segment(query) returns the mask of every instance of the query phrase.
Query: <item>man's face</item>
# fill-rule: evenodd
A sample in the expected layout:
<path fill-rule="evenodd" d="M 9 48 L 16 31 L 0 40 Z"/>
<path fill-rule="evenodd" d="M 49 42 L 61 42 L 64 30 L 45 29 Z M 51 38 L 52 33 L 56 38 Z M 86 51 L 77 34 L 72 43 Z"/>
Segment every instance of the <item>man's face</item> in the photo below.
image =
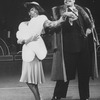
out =
<path fill-rule="evenodd" d="M 75 2 L 75 0 L 64 0 L 64 4 L 67 6 L 73 6 Z"/>

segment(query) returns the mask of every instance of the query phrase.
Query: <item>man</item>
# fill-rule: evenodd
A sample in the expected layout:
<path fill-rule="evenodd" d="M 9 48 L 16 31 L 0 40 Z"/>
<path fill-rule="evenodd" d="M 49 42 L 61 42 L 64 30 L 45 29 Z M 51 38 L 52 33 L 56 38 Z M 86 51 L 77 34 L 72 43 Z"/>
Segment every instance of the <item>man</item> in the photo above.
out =
<path fill-rule="evenodd" d="M 51 79 L 54 81 L 56 81 L 56 85 L 54 91 L 52 100 L 58 100 L 62 98 L 66 98 L 67 91 L 68 89 L 69 81 L 75 79 L 76 73 L 77 71 L 78 80 L 78 84 L 80 100 L 88 100 L 90 95 L 89 94 L 89 80 L 92 75 L 92 77 L 94 76 L 92 64 L 92 57 L 94 50 L 93 46 L 93 42 L 92 40 L 91 47 L 89 46 L 89 38 L 88 38 L 91 32 L 92 25 L 89 17 L 83 8 L 78 5 L 75 4 L 75 0 L 64 0 L 64 5 L 62 5 L 59 7 L 54 7 L 53 10 L 54 19 L 57 20 L 61 15 L 63 16 L 65 21 L 54 34 L 54 48 L 53 63 L 51 75 Z M 98 73 L 95 75 L 97 75 Z M 91 48 L 91 51 L 90 49 Z"/>

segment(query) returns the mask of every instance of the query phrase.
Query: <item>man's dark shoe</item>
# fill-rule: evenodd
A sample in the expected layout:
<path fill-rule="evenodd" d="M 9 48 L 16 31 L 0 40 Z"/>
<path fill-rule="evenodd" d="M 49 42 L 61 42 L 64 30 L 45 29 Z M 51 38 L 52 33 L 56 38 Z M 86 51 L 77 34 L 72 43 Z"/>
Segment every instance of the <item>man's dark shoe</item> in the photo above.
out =
<path fill-rule="evenodd" d="M 54 97 L 50 100 L 60 100 L 62 98 Z"/>

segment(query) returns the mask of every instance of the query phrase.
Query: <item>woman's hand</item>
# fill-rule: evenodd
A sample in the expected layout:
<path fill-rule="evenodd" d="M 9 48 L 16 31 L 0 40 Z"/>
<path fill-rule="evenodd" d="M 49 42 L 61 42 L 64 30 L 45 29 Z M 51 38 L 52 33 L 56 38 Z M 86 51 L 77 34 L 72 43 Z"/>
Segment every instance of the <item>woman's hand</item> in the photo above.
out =
<path fill-rule="evenodd" d="M 19 44 L 23 44 L 24 42 L 24 40 L 17 40 L 18 45 Z"/>
<path fill-rule="evenodd" d="M 78 17 L 72 12 L 65 12 L 64 11 L 63 16 L 68 17 L 73 21 L 77 19 Z"/>
<path fill-rule="evenodd" d="M 25 40 L 25 44 L 28 44 L 29 42 L 36 41 L 39 39 L 39 35 L 37 34 L 33 37 L 34 36 L 31 37 L 27 40 Z"/>
<path fill-rule="evenodd" d="M 37 41 L 39 39 L 39 35 L 37 33 L 32 39 L 32 41 Z"/>
<path fill-rule="evenodd" d="M 64 11 L 63 16 L 69 17 L 73 16 L 73 13 L 71 12 L 65 12 Z"/>
<path fill-rule="evenodd" d="M 61 16 L 59 20 L 59 23 L 65 22 L 65 21 L 67 17 L 68 16 Z"/>

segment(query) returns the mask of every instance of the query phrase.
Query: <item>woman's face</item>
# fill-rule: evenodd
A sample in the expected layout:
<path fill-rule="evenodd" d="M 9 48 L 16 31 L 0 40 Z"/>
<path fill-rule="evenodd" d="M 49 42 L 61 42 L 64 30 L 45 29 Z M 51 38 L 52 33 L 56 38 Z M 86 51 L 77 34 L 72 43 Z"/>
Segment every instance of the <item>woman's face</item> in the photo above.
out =
<path fill-rule="evenodd" d="M 33 7 L 33 8 L 30 9 L 29 14 L 31 18 L 34 17 L 38 16 L 39 15 L 38 10 Z"/>

